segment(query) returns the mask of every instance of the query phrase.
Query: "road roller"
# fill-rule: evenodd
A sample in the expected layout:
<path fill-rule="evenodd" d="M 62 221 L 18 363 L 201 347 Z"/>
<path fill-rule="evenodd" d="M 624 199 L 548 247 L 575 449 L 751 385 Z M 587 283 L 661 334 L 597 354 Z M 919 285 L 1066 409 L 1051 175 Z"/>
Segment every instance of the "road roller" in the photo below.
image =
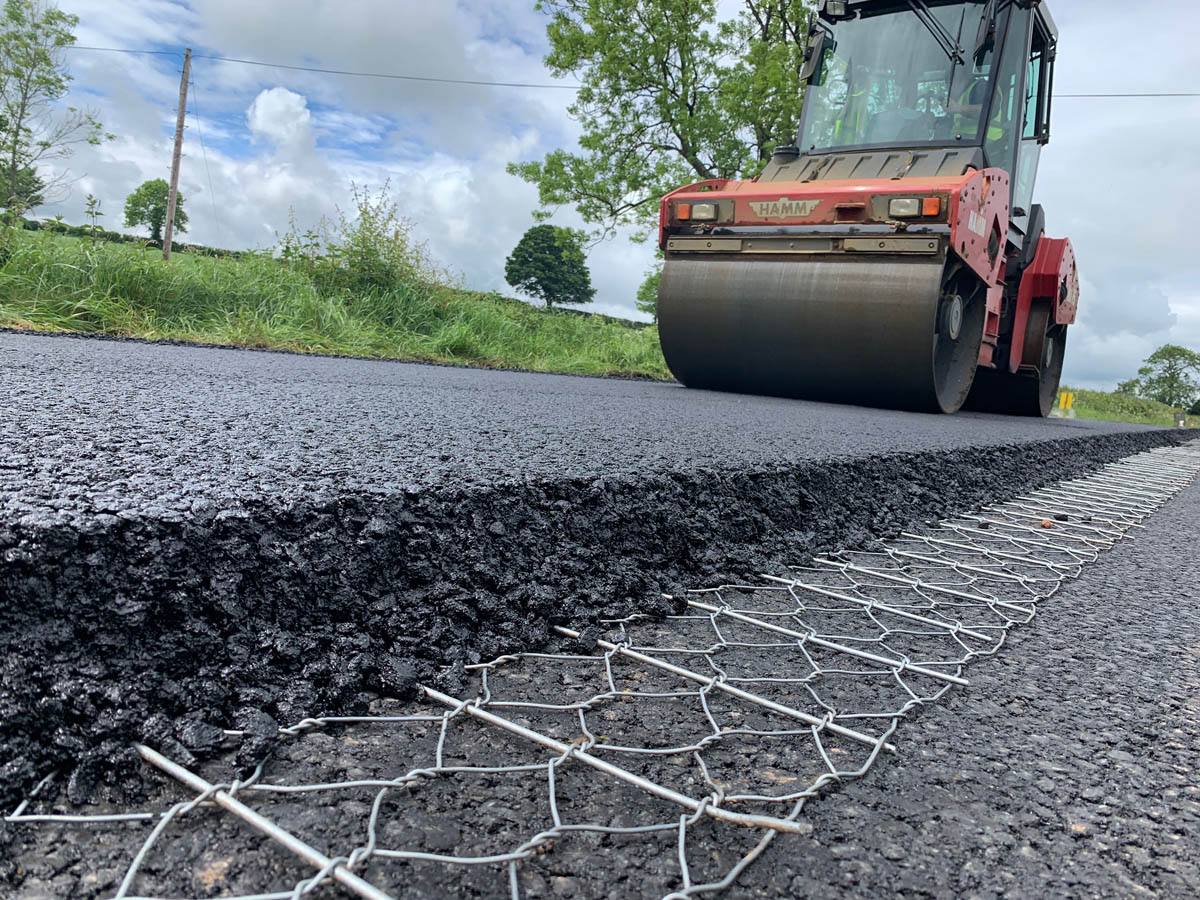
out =
<path fill-rule="evenodd" d="M 709 180 L 673 190 L 661 202 L 659 242 L 665 256 L 658 307 L 661 347 L 672 374 L 687 387 L 949 413 L 968 408 L 1026 416 L 1048 416 L 1058 392 L 1068 327 L 1076 320 L 1078 277 L 1071 242 L 1046 236 L 1044 210 L 1032 202 L 1040 153 L 1049 140 L 1057 30 L 1045 1 L 1024 0 L 825 0 L 808 22 L 803 106 L 796 143 L 777 148 L 759 176 L 747 181 Z"/>

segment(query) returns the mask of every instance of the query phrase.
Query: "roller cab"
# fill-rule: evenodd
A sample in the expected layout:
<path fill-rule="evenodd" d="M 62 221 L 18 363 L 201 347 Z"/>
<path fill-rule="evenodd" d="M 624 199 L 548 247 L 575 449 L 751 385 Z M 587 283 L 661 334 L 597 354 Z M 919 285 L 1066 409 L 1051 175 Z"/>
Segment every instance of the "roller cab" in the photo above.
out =
<path fill-rule="evenodd" d="M 965 405 L 1005 412 L 1047 415 L 1057 392 L 1067 326 L 1074 321 L 1079 285 L 1069 242 L 1044 237 L 1042 210 L 1031 203 L 1039 152 L 1048 139 L 1056 31 L 1044 5 L 1019 2 L 924 2 L 920 0 L 828 0 L 811 23 L 806 97 L 796 146 L 781 147 L 754 181 L 707 181 L 677 189 L 661 201 L 659 240 L 666 257 L 659 295 L 659 329 L 665 359 L 678 380 L 691 387 L 808 398 L 952 413 Z"/>

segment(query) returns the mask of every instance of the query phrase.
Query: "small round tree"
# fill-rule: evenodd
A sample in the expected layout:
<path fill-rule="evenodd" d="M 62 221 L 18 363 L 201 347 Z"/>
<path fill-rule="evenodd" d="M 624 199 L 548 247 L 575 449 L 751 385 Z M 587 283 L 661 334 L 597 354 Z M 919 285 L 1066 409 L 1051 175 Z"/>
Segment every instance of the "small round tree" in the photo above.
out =
<path fill-rule="evenodd" d="M 581 231 L 545 224 L 530 227 L 521 239 L 510 256 L 506 259 L 505 272 L 507 283 L 522 293 L 543 301 L 550 308 L 557 304 L 581 304 L 591 302 L 595 292 L 591 285 L 583 247 L 585 235 Z"/>
<path fill-rule="evenodd" d="M 125 207 L 125 227 L 149 226 L 151 238 L 155 243 L 161 243 L 167 212 L 169 187 L 164 179 L 154 179 L 145 182 L 127 197 Z M 182 193 L 177 193 L 174 223 L 174 231 L 181 233 L 186 232 L 188 217 L 184 209 L 184 199 Z"/>

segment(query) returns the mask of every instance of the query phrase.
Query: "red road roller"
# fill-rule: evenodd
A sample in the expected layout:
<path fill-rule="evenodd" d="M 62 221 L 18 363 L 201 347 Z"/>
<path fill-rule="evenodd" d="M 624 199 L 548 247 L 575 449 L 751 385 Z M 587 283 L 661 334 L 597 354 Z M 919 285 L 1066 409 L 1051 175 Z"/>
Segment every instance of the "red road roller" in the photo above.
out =
<path fill-rule="evenodd" d="M 674 376 L 689 387 L 951 413 L 966 407 L 1027 416 L 1048 416 L 1059 388 L 1068 326 L 1075 322 L 1079 279 L 1070 241 L 1045 236 L 1043 209 L 1031 201 L 1041 149 L 1048 142 L 1057 30 L 1045 3 L 1038 0 L 826 0 L 810 21 L 804 105 L 796 145 L 780 147 L 760 175 L 749 181 L 709 181 L 681 187 L 661 200 L 659 241 L 666 258 L 658 298 L 662 351 Z"/>

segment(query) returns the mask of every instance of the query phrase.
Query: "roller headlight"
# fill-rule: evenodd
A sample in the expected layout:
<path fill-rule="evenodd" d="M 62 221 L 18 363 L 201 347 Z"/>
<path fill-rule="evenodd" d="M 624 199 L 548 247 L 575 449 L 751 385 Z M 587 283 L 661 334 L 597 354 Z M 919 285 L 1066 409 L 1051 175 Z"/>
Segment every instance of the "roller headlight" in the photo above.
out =
<path fill-rule="evenodd" d="M 912 198 L 896 198 L 889 201 L 889 216 L 893 218 L 912 218 L 921 216 L 922 205 L 920 199 Z"/>
<path fill-rule="evenodd" d="M 929 197 L 925 198 L 895 198 L 890 200 L 888 209 L 890 218 L 910 218 L 938 216 L 941 212 L 941 200 L 937 197 Z"/>

